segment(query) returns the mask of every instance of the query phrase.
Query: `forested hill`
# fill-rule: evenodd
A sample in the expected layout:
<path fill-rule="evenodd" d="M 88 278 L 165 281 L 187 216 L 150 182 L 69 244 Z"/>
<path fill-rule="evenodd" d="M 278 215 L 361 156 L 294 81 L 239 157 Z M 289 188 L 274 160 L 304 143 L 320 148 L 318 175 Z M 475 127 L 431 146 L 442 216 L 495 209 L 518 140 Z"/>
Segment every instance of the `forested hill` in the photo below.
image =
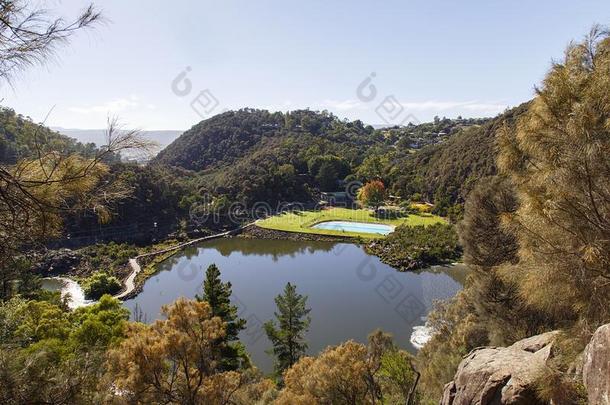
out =
<path fill-rule="evenodd" d="M 514 126 L 517 120 L 527 109 L 529 103 L 525 103 L 479 125 L 475 125 L 460 130 L 443 142 L 423 148 L 415 153 L 408 150 L 398 150 L 386 170 L 386 174 L 394 192 L 401 195 L 408 196 L 414 193 L 420 193 L 428 200 L 437 204 L 446 204 L 463 203 L 478 179 L 496 174 L 497 140 L 498 131 L 505 125 Z"/>
<path fill-rule="evenodd" d="M 38 147 L 47 150 L 61 151 L 65 153 L 77 153 L 84 156 L 90 156 L 94 155 L 97 149 L 95 144 L 91 143 L 84 144 L 50 129 L 45 126 L 34 123 L 30 118 L 17 113 L 12 109 L 4 107 L 0 107 L 0 164 L 14 164 L 17 160 L 33 156 Z"/>
<path fill-rule="evenodd" d="M 225 112 L 198 123 L 159 153 L 154 162 L 196 171 L 204 170 L 229 164 L 252 153 L 268 140 L 275 138 L 296 137 L 309 137 L 314 138 L 326 147 L 338 152 L 348 160 L 357 159 L 368 148 L 383 144 L 383 136 L 371 126 L 364 126 L 361 121 L 347 122 L 340 120 L 335 116 L 326 112 L 319 113 L 307 110 L 303 110 L 286 113 L 252 109 Z"/>
<path fill-rule="evenodd" d="M 310 201 L 317 190 L 332 191 L 341 189 L 342 185 L 354 180 L 363 182 L 377 178 L 381 178 L 392 193 L 405 198 L 423 199 L 435 203 L 439 209 L 438 213 L 445 214 L 451 206 L 462 203 L 478 179 L 495 174 L 496 132 L 505 124 L 511 125 L 526 108 L 525 104 L 492 119 L 461 119 L 436 118 L 433 122 L 402 127 L 375 129 L 360 122 L 341 120 L 329 113 L 304 110 L 285 113 L 251 109 L 227 112 L 203 121 L 191 128 L 165 149 L 153 160 L 154 164 L 168 165 L 194 171 L 206 175 L 201 183 L 211 194 L 246 203 L 261 201 L 273 203 L 280 201 Z"/>

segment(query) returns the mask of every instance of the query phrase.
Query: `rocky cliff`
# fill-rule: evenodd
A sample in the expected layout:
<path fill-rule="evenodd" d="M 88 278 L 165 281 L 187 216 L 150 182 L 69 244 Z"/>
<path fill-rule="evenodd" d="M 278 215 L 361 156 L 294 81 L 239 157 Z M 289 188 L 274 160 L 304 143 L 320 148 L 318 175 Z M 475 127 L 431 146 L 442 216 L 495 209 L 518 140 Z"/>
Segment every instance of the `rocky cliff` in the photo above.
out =
<path fill-rule="evenodd" d="M 583 382 L 586 388 L 590 404 L 610 405 L 610 323 L 598 328 L 584 352 L 583 378 Z"/>
<path fill-rule="evenodd" d="M 544 404 L 536 397 L 535 381 L 554 354 L 553 347 L 558 331 L 554 331 L 521 340 L 508 347 L 484 347 L 475 349 L 463 358 L 452 381 L 445 386 L 441 405 L 531 405 Z M 589 404 L 594 405 L 610 405 L 610 323 L 597 329 L 582 355 L 582 382 L 585 387 Z"/>

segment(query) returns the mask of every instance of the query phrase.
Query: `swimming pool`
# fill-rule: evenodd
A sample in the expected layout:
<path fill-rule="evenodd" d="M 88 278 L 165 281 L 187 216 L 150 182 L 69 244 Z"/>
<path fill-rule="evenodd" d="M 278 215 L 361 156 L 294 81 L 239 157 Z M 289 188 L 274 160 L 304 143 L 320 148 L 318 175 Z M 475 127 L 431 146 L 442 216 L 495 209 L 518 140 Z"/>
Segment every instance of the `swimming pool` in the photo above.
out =
<path fill-rule="evenodd" d="M 394 231 L 394 226 L 374 223 L 364 223 L 344 221 L 326 221 L 314 225 L 313 228 L 326 230 L 330 230 L 346 232 L 367 233 L 386 235 Z"/>

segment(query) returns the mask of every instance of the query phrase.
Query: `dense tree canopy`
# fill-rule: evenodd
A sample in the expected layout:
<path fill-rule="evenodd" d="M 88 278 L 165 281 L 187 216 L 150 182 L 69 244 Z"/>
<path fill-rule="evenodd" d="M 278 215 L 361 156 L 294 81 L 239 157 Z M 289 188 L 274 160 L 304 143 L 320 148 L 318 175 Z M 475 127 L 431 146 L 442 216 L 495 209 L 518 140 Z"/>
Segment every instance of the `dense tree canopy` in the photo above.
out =
<path fill-rule="evenodd" d="M 37 124 L 27 117 L 17 114 L 14 110 L 4 107 L 0 107 L 0 164 L 15 164 L 19 159 L 31 158 L 35 157 L 40 149 L 44 151 L 62 151 L 65 153 L 76 153 L 85 157 L 93 157 L 97 151 L 97 145 L 90 143 L 84 144 L 51 130 L 46 126 Z M 105 162 L 112 161 L 116 161 L 118 156 L 108 156 Z"/>
<path fill-rule="evenodd" d="M 117 342 L 123 337 L 127 323 L 128 311 L 117 301 L 105 295 L 98 303 L 69 313 L 58 302 L 38 301 L 27 301 L 16 297 L 0 305 L 0 324 L 2 332 L 0 338 L 0 402 L 5 403 L 94 403 L 98 390 L 97 384 L 104 370 L 103 366 L 106 349 Z"/>
<path fill-rule="evenodd" d="M 316 190 L 327 191 L 341 190 L 343 179 L 365 181 L 382 179 L 394 194 L 409 197 L 415 193 L 421 193 L 430 201 L 435 201 L 435 195 L 447 199 L 447 208 L 456 202 L 462 203 L 478 177 L 495 173 L 495 130 L 522 112 L 522 108 L 494 120 L 439 119 L 438 122 L 376 130 L 357 121 L 351 122 L 341 120 L 329 113 L 304 110 L 287 113 L 273 113 L 263 110 L 246 109 L 224 113 L 197 124 L 159 154 L 153 164 L 177 166 L 199 173 L 208 191 L 216 195 L 227 195 L 230 200 L 252 205 L 258 202 L 266 202 L 276 206 L 278 202 L 309 202 L 316 199 Z"/>
<path fill-rule="evenodd" d="M 135 131 L 124 131 L 111 120 L 106 145 L 82 145 L 4 107 L 0 113 L 0 403 L 88 403 L 263 404 L 341 404 L 416 403 L 423 399 L 436 401 L 464 355 L 480 345 L 506 345 L 541 332 L 559 328 L 565 331 L 553 345 L 554 357 L 537 382 L 540 401 L 578 403 L 584 401 L 577 370 L 584 345 L 598 326 L 610 321 L 610 33 L 597 28 L 582 42 L 569 45 L 564 60 L 553 65 L 533 100 L 490 120 L 436 119 L 430 123 L 377 130 L 358 121 L 341 120 L 331 113 L 302 110 L 284 113 L 250 109 L 225 112 L 195 125 L 145 166 L 119 163 L 117 154 L 123 149 L 146 146 Z M 363 204 L 379 208 L 388 191 L 409 200 L 435 202 L 434 211 L 458 221 L 466 204 L 459 229 L 465 262 L 472 268 L 465 289 L 449 301 L 438 303 L 426 323 L 435 334 L 414 359 L 394 346 L 391 337 L 376 331 L 365 345 L 351 341 L 327 348 L 315 357 L 305 356 L 310 322 L 307 300 L 290 282 L 276 299 L 277 313 L 263 328 L 271 343 L 278 386 L 250 365 L 237 337 L 245 325 L 231 301 L 231 283 L 222 283 L 217 266 L 208 267 L 202 298 L 196 301 L 181 299 L 163 309 L 164 318 L 149 325 L 128 321 L 129 314 L 122 304 L 108 295 L 120 287 L 114 272 L 137 249 L 113 244 L 81 255 L 98 272 L 84 283 L 87 294 L 100 302 L 71 311 L 58 294 L 43 290 L 29 271 L 31 251 L 62 235 L 76 238 L 96 227 L 110 239 L 144 232 L 149 240 L 170 232 L 199 204 L 225 213 L 235 200 L 251 207 L 257 203 L 314 202 L 320 191 L 335 191 L 351 180 L 367 182 L 358 195 Z M 7 1 L 0 3 L 0 80 L 6 82 L 24 67 L 44 61 L 69 35 L 98 21 L 101 16 L 90 6 L 69 23 L 25 1 Z M 427 227 L 399 227 L 394 234 L 368 248 L 396 267 L 412 268 L 455 259 L 461 251 L 451 225 L 440 224 Z M 115 220 L 114 230 L 99 224 Z"/>
<path fill-rule="evenodd" d="M 329 347 L 316 357 L 304 357 L 284 374 L 285 388 L 278 399 L 278 403 L 301 404 L 333 404 L 418 403 L 414 394 L 417 381 L 416 373 L 411 364 L 411 356 L 403 351 L 396 349 L 389 336 L 377 331 L 370 336 L 368 346 L 350 341 L 335 347 Z"/>
<path fill-rule="evenodd" d="M 401 271 L 417 270 L 434 265 L 446 263 L 458 260 L 461 256 L 462 252 L 454 226 L 442 223 L 424 226 L 422 225 L 416 226 L 400 225 L 390 234 L 386 238 L 372 242 L 366 247 L 367 251 L 376 255 L 384 262 Z"/>
<path fill-rule="evenodd" d="M 372 127 L 366 128 L 356 122 L 348 123 L 341 121 L 335 116 L 327 112 L 319 113 L 307 110 L 303 110 L 286 113 L 277 112 L 273 113 L 265 110 L 243 109 L 221 114 L 201 122 L 186 132 L 161 152 L 154 162 L 181 167 L 187 169 L 199 171 L 227 165 L 254 152 L 264 140 L 290 137 L 295 139 L 303 137 L 313 140 L 321 147 L 330 147 L 336 150 L 342 149 L 342 155 L 350 162 L 368 147 L 383 142 L 379 136 L 375 136 Z M 295 155 L 303 151 L 293 150 Z"/>

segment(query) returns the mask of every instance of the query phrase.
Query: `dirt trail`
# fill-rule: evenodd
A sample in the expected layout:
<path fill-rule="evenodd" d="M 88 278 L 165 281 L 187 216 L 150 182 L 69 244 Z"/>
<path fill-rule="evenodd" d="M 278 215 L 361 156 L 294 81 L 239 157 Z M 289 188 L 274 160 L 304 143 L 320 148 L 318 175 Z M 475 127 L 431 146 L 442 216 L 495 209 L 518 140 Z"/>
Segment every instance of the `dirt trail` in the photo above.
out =
<path fill-rule="evenodd" d="M 132 270 L 128 277 L 124 280 L 124 286 L 121 292 L 114 296 L 116 299 L 124 299 L 125 297 L 129 297 L 136 287 L 135 283 L 135 279 L 142 269 L 138 261 L 138 259 L 155 255 L 162 254 L 180 249 L 187 246 L 204 241 L 224 237 L 238 233 L 254 223 L 249 223 L 249 224 L 233 230 L 213 235 L 195 239 L 190 241 L 178 244 L 169 248 L 137 256 L 134 258 L 129 259 L 129 264 Z"/>

